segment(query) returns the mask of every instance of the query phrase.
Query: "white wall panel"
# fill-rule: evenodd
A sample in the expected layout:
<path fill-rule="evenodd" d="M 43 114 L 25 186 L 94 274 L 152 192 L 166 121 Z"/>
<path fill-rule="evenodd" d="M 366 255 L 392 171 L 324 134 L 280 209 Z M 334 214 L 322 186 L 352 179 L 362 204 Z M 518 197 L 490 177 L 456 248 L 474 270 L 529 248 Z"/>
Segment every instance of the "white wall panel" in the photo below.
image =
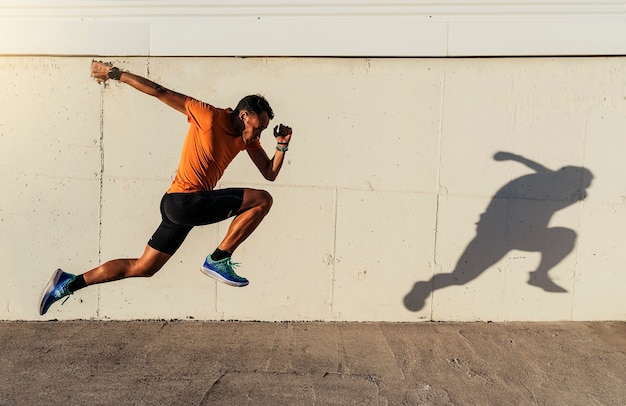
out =
<path fill-rule="evenodd" d="M 622 19 L 590 19 L 560 20 L 539 20 L 485 21 L 480 24 L 466 21 L 456 21 L 449 24 L 447 52 L 449 56 L 486 56 L 551 55 L 601 55 L 622 54 L 626 53 L 626 20 Z"/>
<path fill-rule="evenodd" d="M 100 119 L 92 114 L 100 109 L 99 88 L 83 87 L 77 96 L 73 87 L 63 80 L 54 80 L 58 76 L 73 77 L 78 74 L 77 64 L 89 64 L 89 59 L 26 58 L 21 60 L 0 58 L 0 170 L 4 191 L 0 195 L 0 267 L 5 269 L 0 279 L 0 294 L 3 312 L 9 312 L 15 320 L 26 318 L 39 307 L 31 302 L 39 294 L 29 293 L 38 278 L 48 279 L 58 259 L 64 257 L 68 263 L 80 263 L 87 268 L 98 262 L 99 245 L 101 149 Z M 78 317 L 86 317 L 97 308 L 97 302 L 90 300 L 88 305 L 79 306 L 83 294 L 66 307 Z M 51 98 L 53 94 L 59 98 L 55 101 Z M 89 297 L 95 292 L 86 292 Z"/>
<path fill-rule="evenodd" d="M 2 0 L 0 4 L 0 54 L 88 55 L 217 56 L 474 56 L 501 55 L 620 55 L 626 53 L 626 41 L 623 41 L 626 23 L 626 4 L 620 0 L 556 0 L 541 2 L 522 0 L 506 0 L 487 2 L 472 0 L 441 1 L 407 0 L 391 2 L 364 0 L 347 0 L 338 3 L 326 0 L 229 1 L 121 0 Z"/>
<path fill-rule="evenodd" d="M 11 55 L 150 55 L 150 24 L 145 22 L 93 21 L 63 20 L 63 21 L 43 19 L 39 20 L 23 19 L 13 20 L 0 17 L 0 54 Z"/>
<path fill-rule="evenodd" d="M 150 51 L 152 55 L 185 56 L 206 55 L 229 56 L 353 56 L 376 55 L 380 56 L 431 55 L 442 56 L 446 54 L 446 24 L 426 22 L 417 25 L 415 21 L 366 17 L 357 19 L 333 18 L 315 19 L 297 16 L 287 18 L 271 17 L 260 19 L 235 17 L 219 20 L 208 18 L 188 20 L 180 19 L 156 22 L 151 24 L 151 38 Z"/>

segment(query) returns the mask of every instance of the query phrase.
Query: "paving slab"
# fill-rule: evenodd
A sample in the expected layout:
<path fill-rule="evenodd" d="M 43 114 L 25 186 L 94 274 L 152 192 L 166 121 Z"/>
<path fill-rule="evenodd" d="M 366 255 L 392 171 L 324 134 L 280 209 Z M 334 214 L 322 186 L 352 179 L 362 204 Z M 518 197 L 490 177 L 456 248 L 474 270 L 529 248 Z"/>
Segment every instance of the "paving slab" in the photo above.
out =
<path fill-rule="evenodd" d="M 0 405 L 405 405 L 626 405 L 626 322 L 490 323 L 382 323 L 137 321 L 54 321 L 50 322 L 0 322 Z"/>

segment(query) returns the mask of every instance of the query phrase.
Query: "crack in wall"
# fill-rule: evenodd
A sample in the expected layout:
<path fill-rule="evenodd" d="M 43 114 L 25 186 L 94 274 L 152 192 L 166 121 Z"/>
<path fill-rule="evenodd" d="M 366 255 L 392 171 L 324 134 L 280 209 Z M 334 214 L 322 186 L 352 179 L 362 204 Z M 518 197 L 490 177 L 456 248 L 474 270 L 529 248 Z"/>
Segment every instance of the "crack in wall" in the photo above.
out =
<path fill-rule="evenodd" d="M 441 173 L 442 151 L 444 119 L 445 84 L 445 72 L 443 72 L 441 80 L 440 115 L 439 130 L 438 161 L 436 179 L 437 191 L 436 191 L 434 235 L 433 244 L 433 268 L 431 277 L 429 314 L 428 319 L 432 321 L 433 319 L 433 307 L 435 287 L 434 285 L 435 275 L 438 271 L 439 267 L 437 260 L 438 232 L 439 222 L 440 198 L 442 189 L 446 189 L 441 184 Z"/>
<path fill-rule="evenodd" d="M 103 226 L 103 208 L 104 192 L 103 194 L 104 184 L 105 158 L 104 141 L 104 99 L 106 86 L 103 82 L 101 89 L 100 96 L 100 115 L 99 136 L 98 145 L 100 152 L 99 184 L 98 230 L 98 245 L 97 262 L 102 263 L 102 240 L 103 234 L 102 230 Z M 100 303 L 101 299 L 100 294 L 100 287 L 98 287 L 97 296 L 96 317 L 100 317 Z"/>
<path fill-rule="evenodd" d="M 338 212 L 338 188 L 334 188 L 334 209 L 333 217 L 334 215 L 333 233 L 332 260 L 330 261 L 331 267 L 331 283 L 330 290 L 329 311 L 332 316 L 334 309 L 333 305 L 335 292 L 334 292 L 336 280 L 335 279 L 336 272 L 337 254 L 337 234 Z"/>

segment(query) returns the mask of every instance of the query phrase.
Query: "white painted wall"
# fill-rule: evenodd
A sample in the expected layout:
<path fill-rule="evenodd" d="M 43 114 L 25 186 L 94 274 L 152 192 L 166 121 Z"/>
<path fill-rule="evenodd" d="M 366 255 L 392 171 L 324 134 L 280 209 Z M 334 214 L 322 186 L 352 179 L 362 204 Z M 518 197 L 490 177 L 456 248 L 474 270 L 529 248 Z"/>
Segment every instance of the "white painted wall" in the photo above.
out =
<path fill-rule="evenodd" d="M 121 83 L 101 87 L 88 77 L 91 57 L 0 57 L 0 175 L 4 182 L 0 202 L 0 319 L 21 320 L 93 318 L 98 319 L 172 318 L 264 320 L 626 320 L 625 198 L 626 58 L 405 59 L 265 58 L 119 58 L 114 63 L 179 91 L 226 108 L 243 96 L 257 91 L 266 95 L 276 111 L 276 122 L 289 123 L 296 130 L 287 161 L 277 182 L 265 183 L 244 154 L 232 164 L 219 186 L 250 186 L 268 189 L 275 196 L 272 211 L 257 231 L 235 254 L 251 284 L 241 290 L 217 284 L 198 272 L 203 259 L 223 236 L 227 223 L 195 229 L 169 264 L 153 278 L 121 281 L 82 290 L 42 318 L 37 312 L 39 293 L 56 267 L 79 274 L 107 259 L 138 256 L 159 222 L 159 201 L 175 171 L 187 124 L 184 116 Z M 550 278 L 568 292 L 552 293 L 528 284 L 529 273 L 539 265 L 541 251 L 554 258 L 561 248 L 567 255 L 549 270 Z M 580 172 L 557 171 L 563 166 L 586 167 L 595 177 L 585 200 L 560 204 L 581 186 Z M 498 150 L 517 154 L 550 169 L 539 174 L 519 162 L 493 160 Z M 494 265 L 469 267 L 495 253 L 501 244 L 501 258 Z M 463 257 L 483 214 L 477 247 Z M 458 262 L 459 285 L 442 287 Z M 275 145 L 269 132 L 261 140 L 269 154 Z M 426 298 L 422 306 L 414 289 L 415 283 Z M 507 193 L 495 194 L 509 184 Z"/>

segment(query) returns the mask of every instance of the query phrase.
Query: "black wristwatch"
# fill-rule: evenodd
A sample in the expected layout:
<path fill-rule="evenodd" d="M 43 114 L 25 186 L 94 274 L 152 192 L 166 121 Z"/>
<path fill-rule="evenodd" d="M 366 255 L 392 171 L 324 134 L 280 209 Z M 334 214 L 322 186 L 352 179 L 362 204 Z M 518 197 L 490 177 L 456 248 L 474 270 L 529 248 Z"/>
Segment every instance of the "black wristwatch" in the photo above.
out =
<path fill-rule="evenodd" d="M 119 80 L 123 71 L 119 70 L 117 67 L 113 67 L 109 70 L 108 74 L 108 78 L 115 80 Z"/>

